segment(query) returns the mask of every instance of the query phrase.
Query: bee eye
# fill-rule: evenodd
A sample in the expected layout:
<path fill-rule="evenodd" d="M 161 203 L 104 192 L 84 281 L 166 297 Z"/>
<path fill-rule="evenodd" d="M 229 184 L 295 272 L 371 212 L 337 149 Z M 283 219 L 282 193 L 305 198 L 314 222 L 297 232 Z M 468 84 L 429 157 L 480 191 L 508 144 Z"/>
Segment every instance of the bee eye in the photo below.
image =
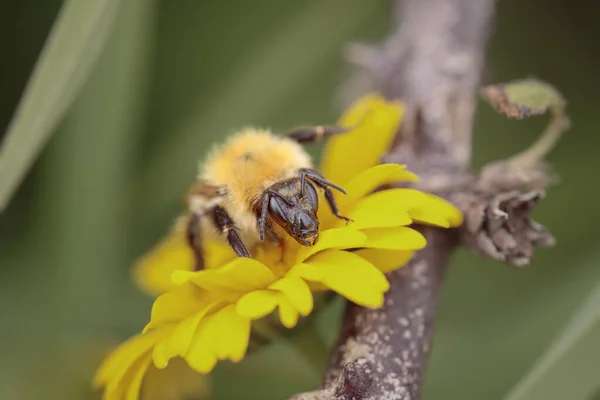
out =
<path fill-rule="evenodd" d="M 269 214 L 277 224 L 283 227 L 288 224 L 290 224 L 280 205 L 276 197 L 272 196 L 269 200 L 269 204 L 268 209 Z"/>
<path fill-rule="evenodd" d="M 312 183 L 306 182 L 305 183 L 305 191 L 306 197 L 308 197 L 310 203 L 315 212 L 318 210 L 318 196 L 315 188 Z"/>

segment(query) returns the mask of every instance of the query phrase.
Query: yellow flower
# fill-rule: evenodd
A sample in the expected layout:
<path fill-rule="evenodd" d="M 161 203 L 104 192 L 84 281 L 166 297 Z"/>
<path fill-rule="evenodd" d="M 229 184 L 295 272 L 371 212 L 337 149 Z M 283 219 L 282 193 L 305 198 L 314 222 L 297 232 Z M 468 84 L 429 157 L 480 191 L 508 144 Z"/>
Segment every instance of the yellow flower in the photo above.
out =
<path fill-rule="evenodd" d="M 338 199 L 340 213 L 354 220 L 348 224 L 325 211 L 319 212 L 321 231 L 319 243 L 312 247 L 304 247 L 291 240 L 285 240 L 282 247 L 262 243 L 252 251 L 253 259 L 237 258 L 227 245 L 209 241 L 205 246 L 206 270 L 193 272 L 193 258 L 186 246 L 182 225 L 176 225 L 171 236 L 137 265 L 136 279 L 147 292 L 162 294 L 155 300 L 150 321 L 143 333 L 122 345 L 100 368 L 95 382 L 100 386 L 106 386 L 105 399 L 121 400 L 126 392 L 134 400 L 148 365 L 165 368 L 173 358 L 183 358 L 196 372 L 209 373 L 219 360 L 229 359 L 236 362 L 242 359 L 247 349 L 252 321 L 264 317 L 277 310 L 282 324 L 289 328 L 295 327 L 300 316 L 309 315 L 313 308 L 313 292 L 331 290 L 362 306 L 376 308 L 381 306 L 389 284 L 384 274 L 405 264 L 416 250 L 422 249 L 426 244 L 425 238 L 417 231 L 408 226 L 415 222 L 447 227 L 459 225 L 462 221 L 461 212 L 443 200 L 413 189 L 399 188 L 373 191 L 385 185 L 402 181 L 415 182 L 418 178 L 403 166 L 392 164 L 377 165 L 382 154 L 389 146 L 401 120 L 402 108 L 399 103 L 387 102 L 375 94 L 361 99 L 347 111 L 339 124 L 360 126 L 351 132 L 334 138 L 326 145 L 321 171 L 327 178 L 345 188 L 348 194 Z"/>
<path fill-rule="evenodd" d="M 180 400 L 190 398 L 200 399 L 209 398 L 210 384 L 206 376 L 199 375 L 181 360 L 174 360 L 167 368 L 159 369 L 152 365 L 152 359 L 151 350 L 157 338 L 165 334 L 169 330 L 148 332 L 147 334 L 134 336 L 117 348 L 105 361 L 102 367 L 97 373 L 94 379 L 94 386 L 99 387 L 104 386 L 104 399 L 134 400 L 141 398 L 145 400 Z"/>

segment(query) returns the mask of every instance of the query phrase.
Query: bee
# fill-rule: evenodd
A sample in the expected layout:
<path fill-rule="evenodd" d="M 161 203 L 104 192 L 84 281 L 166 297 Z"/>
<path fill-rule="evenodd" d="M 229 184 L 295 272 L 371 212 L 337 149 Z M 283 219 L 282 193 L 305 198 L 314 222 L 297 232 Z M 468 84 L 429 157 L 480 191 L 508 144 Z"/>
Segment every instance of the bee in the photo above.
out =
<path fill-rule="evenodd" d="M 318 190 L 322 190 L 331 212 L 337 217 L 348 222 L 352 220 L 339 214 L 333 190 L 346 194 L 343 188 L 331 182 L 314 169 L 310 157 L 300 144 L 314 141 L 347 132 L 347 128 L 318 126 L 296 129 L 284 135 L 276 135 L 267 130 L 246 128 L 231 137 L 222 145 L 214 149 L 200 169 L 198 177 L 187 196 L 188 214 L 186 233 L 188 243 L 194 251 L 197 270 L 203 269 L 202 242 L 203 235 L 216 235 L 225 239 L 239 257 L 250 257 L 249 248 L 266 239 L 281 244 L 281 235 L 288 235 L 304 246 L 314 246 L 319 238 L 319 221 L 317 215 L 319 204 Z"/>

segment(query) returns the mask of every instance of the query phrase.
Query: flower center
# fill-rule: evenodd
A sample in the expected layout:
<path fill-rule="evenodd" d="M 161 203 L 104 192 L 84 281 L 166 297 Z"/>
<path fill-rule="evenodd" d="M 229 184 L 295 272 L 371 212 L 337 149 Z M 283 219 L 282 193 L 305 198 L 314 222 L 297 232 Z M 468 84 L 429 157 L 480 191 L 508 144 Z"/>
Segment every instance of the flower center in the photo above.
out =
<path fill-rule="evenodd" d="M 266 265 L 270 269 L 277 279 L 282 278 L 294 265 L 298 251 L 302 246 L 292 239 L 287 237 L 277 244 L 265 242 L 258 244 L 254 250 L 255 258 L 258 261 Z"/>

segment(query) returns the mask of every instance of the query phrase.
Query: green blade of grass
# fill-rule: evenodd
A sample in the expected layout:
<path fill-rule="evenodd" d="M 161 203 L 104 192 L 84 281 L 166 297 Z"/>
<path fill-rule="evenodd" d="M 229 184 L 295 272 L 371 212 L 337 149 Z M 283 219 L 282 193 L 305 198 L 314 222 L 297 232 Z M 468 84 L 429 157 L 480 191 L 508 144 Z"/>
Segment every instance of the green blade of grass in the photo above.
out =
<path fill-rule="evenodd" d="M 140 329 L 146 321 L 147 301 L 128 284 L 128 268 L 132 235 L 129 215 L 132 205 L 132 187 L 135 180 L 136 157 L 142 140 L 148 90 L 158 2 L 154 0 L 127 0 L 122 3 L 104 49 L 89 77 L 59 126 L 42 161 L 38 193 L 43 202 L 38 209 L 41 241 L 30 243 L 43 257 L 37 267 L 26 272 L 40 277 L 44 289 L 51 290 L 35 310 L 43 315 L 50 314 L 51 325 L 37 325 L 40 329 L 27 338 L 34 343 L 50 340 L 53 346 L 40 345 L 42 350 L 27 362 L 36 365 L 54 365 L 43 374 L 45 381 L 31 389 L 31 399 L 98 399 L 91 393 L 91 378 L 101 359 L 116 341 Z M 31 380 L 36 373 L 27 368 L 21 374 L 24 382 Z M 36 293 L 37 289 L 29 283 L 26 293 Z"/>
<path fill-rule="evenodd" d="M 12 195 L 46 142 L 69 107 L 91 71 L 101 51 L 113 24 L 120 0 L 99 0 L 93 1 L 67 0 L 63 5 L 39 58 L 0 149 L 0 212 L 4 210 Z"/>
<path fill-rule="evenodd" d="M 598 283 L 558 336 L 525 377 L 506 395 L 505 400 L 588 400 L 600 387 L 600 377 L 598 373 L 600 369 L 600 283 Z"/>

